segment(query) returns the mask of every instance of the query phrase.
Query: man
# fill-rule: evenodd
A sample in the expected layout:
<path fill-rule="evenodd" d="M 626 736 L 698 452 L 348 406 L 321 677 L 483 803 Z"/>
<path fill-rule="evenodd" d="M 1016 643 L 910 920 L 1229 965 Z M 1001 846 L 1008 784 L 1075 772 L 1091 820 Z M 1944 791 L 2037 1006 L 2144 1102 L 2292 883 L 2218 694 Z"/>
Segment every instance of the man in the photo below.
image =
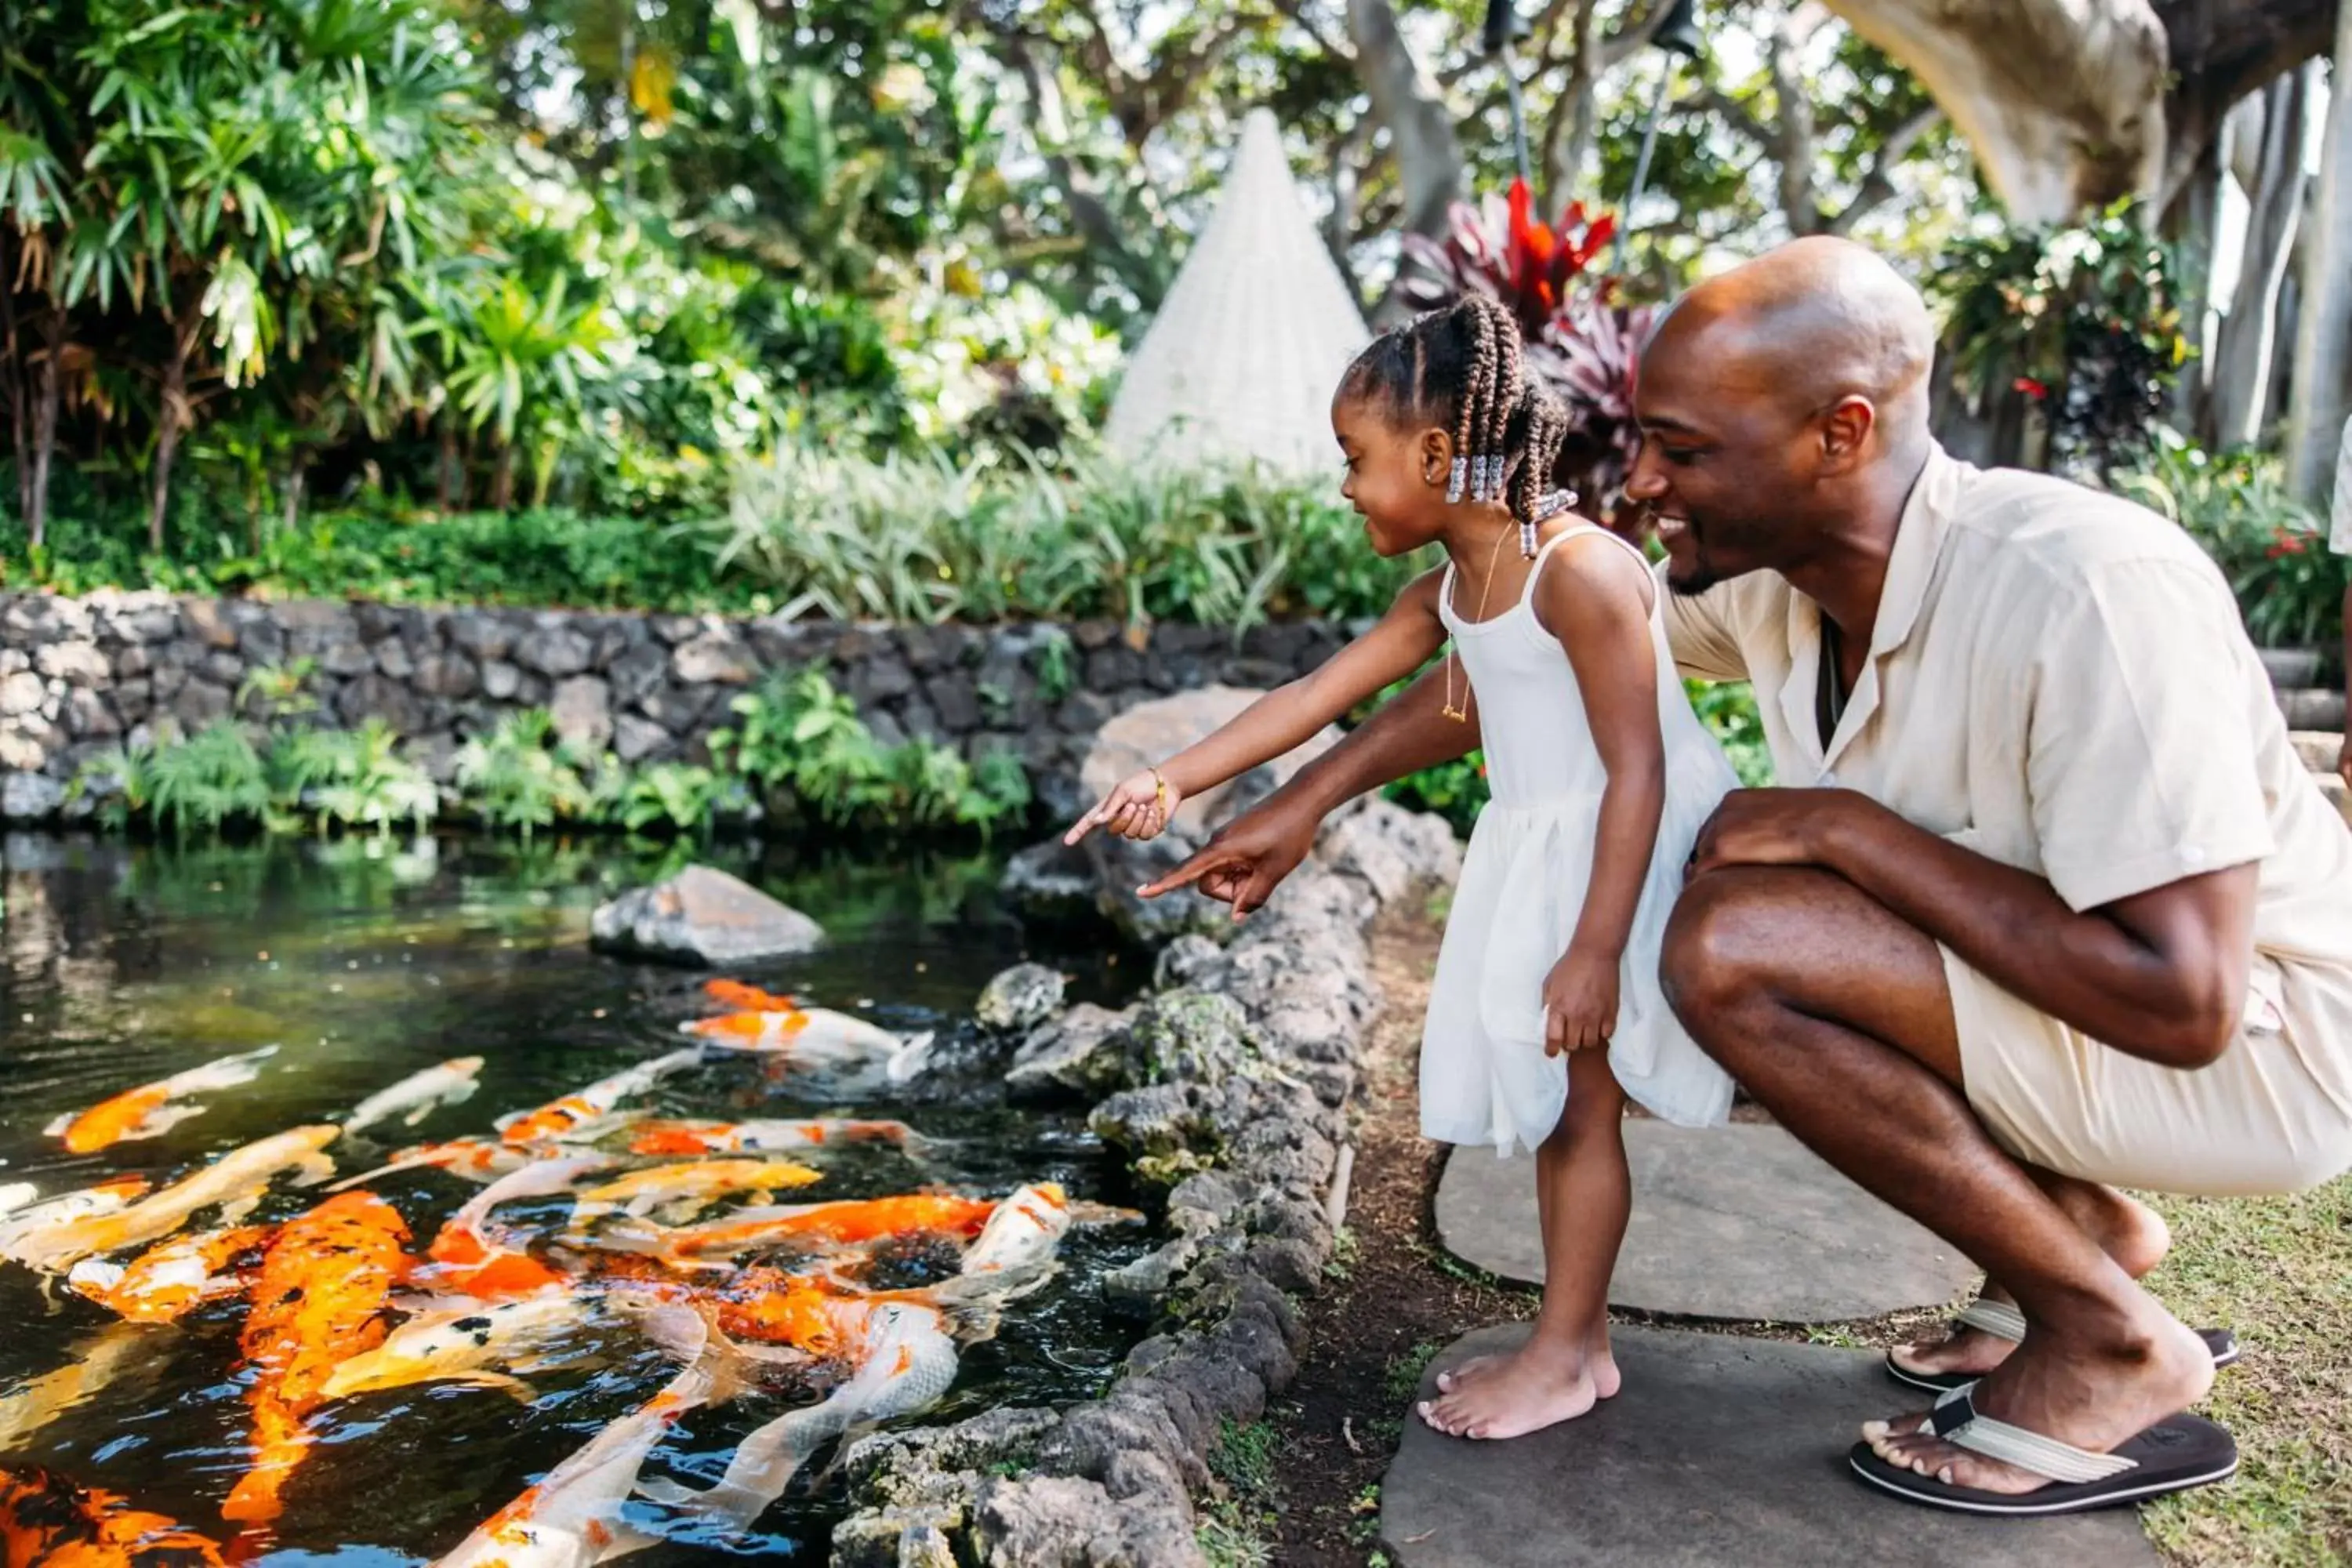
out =
<path fill-rule="evenodd" d="M 1939 1507 L 2048 1513 L 2157 1494 L 2230 1474 L 2236 1450 L 2218 1426 L 2179 1414 L 2206 1394 L 2217 1352 L 2136 1285 L 2168 1245 L 2160 1222 L 2113 1185 L 2221 1194 L 2305 1189 L 2352 1166 L 2352 837 L 2299 764 L 2224 581 L 2182 534 L 2126 502 L 2039 475 L 1972 469 L 1940 451 L 1927 427 L 1933 331 L 1918 297 L 1884 262 L 1845 241 L 1802 240 L 1695 289 L 1664 321 L 1643 355 L 1637 410 L 1646 437 L 1627 491 L 1654 508 L 1667 556 L 1670 641 L 1686 674 L 1753 682 L 1780 781 L 1800 787 L 1734 794 L 1701 836 L 1661 964 L 1671 998 L 1692 1032 L 1795 1137 L 1988 1268 L 1989 1325 L 1892 1359 L 1906 1381 L 1956 1387 L 1934 1411 L 1867 1425 L 1852 1463 L 1864 1479 Z M 1193 883 L 1245 914 L 1305 854 L 1319 817 L 1346 798 L 1475 745 L 1423 681 L 1153 889 Z"/>

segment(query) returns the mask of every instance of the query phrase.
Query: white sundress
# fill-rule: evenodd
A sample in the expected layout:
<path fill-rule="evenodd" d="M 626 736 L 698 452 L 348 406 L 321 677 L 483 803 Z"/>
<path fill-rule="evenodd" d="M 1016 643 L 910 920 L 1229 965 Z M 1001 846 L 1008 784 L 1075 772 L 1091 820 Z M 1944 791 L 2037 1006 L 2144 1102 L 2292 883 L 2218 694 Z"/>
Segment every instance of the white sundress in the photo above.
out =
<path fill-rule="evenodd" d="M 1452 609 L 1453 567 L 1443 584 L 1440 612 L 1477 700 L 1491 800 L 1475 825 L 1441 948 L 1423 1032 L 1419 1074 L 1423 1135 L 1454 1144 L 1494 1143 L 1499 1155 L 1538 1145 L 1554 1130 L 1568 1099 L 1567 1057 L 1545 1055 L 1542 983 L 1570 946 L 1589 881 L 1606 769 L 1591 733 L 1577 678 L 1562 647 L 1535 616 L 1532 588 L 1546 561 L 1566 542 L 1599 532 L 1616 549 L 1635 547 L 1591 523 L 1565 529 L 1540 547 L 1518 603 L 1485 622 L 1463 622 Z M 1609 1050 L 1612 1071 L 1631 1098 L 1655 1115 L 1684 1125 L 1713 1125 L 1727 1119 L 1733 1081 L 1685 1031 L 1667 1005 L 1657 972 L 1663 937 L 1697 831 L 1738 779 L 1717 743 L 1691 709 L 1667 646 L 1661 605 L 1654 600 L 1649 618 L 1665 760 L 1665 795 L 1657 842 L 1622 963 L 1619 1018 Z"/>

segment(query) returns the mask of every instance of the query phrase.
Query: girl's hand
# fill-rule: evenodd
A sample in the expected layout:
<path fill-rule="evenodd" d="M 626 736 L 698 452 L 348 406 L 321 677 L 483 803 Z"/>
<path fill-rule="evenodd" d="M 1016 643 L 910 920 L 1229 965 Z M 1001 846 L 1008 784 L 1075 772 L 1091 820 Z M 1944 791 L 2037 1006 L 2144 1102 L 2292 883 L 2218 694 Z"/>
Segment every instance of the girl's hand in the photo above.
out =
<path fill-rule="evenodd" d="M 1546 978 L 1543 989 L 1546 1026 L 1546 1055 L 1559 1056 L 1563 1050 L 1606 1048 L 1617 1022 L 1620 981 L 1618 963 L 1591 956 L 1571 946 Z"/>
<path fill-rule="evenodd" d="M 1100 803 L 1082 816 L 1066 835 L 1065 843 L 1074 845 L 1096 826 L 1131 840 L 1149 840 L 1162 832 L 1182 799 L 1180 790 L 1149 768 L 1129 777 L 1113 789 Z"/>

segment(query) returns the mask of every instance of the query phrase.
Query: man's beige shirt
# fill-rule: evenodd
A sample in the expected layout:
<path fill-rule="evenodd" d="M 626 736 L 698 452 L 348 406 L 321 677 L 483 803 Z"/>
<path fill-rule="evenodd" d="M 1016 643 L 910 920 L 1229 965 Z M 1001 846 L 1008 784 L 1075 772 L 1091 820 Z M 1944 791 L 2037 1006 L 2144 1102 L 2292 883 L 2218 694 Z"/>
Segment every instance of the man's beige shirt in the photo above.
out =
<path fill-rule="evenodd" d="M 2313 1078 L 2352 1115 L 2352 831 L 2322 797 L 2293 751 L 2282 715 L 2222 574 L 2180 529 L 2126 500 L 2043 475 L 1976 468 L 1937 450 L 1909 499 L 1889 563 L 1869 658 L 1827 747 L 1814 719 L 1822 627 L 1817 606 L 1777 574 L 1759 572 L 1669 604 L 1667 627 L 1677 663 L 1693 678 L 1752 681 L 1780 784 L 1860 790 L 1926 829 L 2047 879 L 2074 910 L 2086 910 L 2200 873 L 2260 861 L 2257 985 L 2249 1017 L 2266 1001 L 2284 1010 Z"/>

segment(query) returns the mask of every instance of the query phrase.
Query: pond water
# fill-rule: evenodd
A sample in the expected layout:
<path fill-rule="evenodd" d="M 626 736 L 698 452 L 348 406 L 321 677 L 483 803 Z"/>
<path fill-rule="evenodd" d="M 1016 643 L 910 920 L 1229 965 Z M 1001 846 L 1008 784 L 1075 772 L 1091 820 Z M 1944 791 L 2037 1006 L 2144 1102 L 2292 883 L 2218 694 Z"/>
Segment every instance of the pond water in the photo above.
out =
<path fill-rule="evenodd" d="M 363 1097 L 451 1057 L 484 1057 L 478 1092 L 409 1129 L 393 1121 L 330 1149 L 343 1175 L 366 1170 L 400 1144 L 490 1132 L 493 1122 L 679 1045 L 678 1023 L 714 1011 L 694 974 L 605 960 L 584 947 L 588 910 L 612 888 L 661 870 L 602 844 L 497 849 L 440 842 L 273 844 L 198 851 L 15 837 L 5 852 L 5 962 L 0 962 L 0 1185 L 29 1180 L 45 1196 L 133 1172 L 173 1180 L 221 1152 L 296 1125 L 339 1120 Z M 1056 946 L 1011 916 L 993 895 L 995 861 L 893 856 L 881 866 L 775 855 L 735 869 L 824 923 L 833 940 L 819 954 L 745 966 L 734 977 L 901 1030 L 938 1030 L 949 1065 L 888 1094 L 843 1103 L 731 1057 L 669 1079 L 632 1104 L 669 1115 L 731 1121 L 823 1116 L 896 1118 L 953 1143 L 926 1168 L 885 1147 L 827 1152 L 823 1183 L 775 1201 L 884 1195 L 937 1183 L 993 1197 L 1025 1181 L 1060 1181 L 1074 1197 L 1117 1204 L 1133 1196 L 1079 1118 L 1006 1107 L 968 1010 L 992 973 L 1027 956 L 1070 973 L 1072 999 L 1118 1003 L 1141 967 L 1104 942 Z M 631 1334 L 604 1366 L 535 1374 L 528 1405 L 497 1390 L 433 1383 L 331 1404 L 310 1419 L 320 1441 L 293 1477 L 265 1563 L 409 1563 L 438 1558 L 558 1461 L 656 1391 L 676 1370 Z M 130 1331 L 100 1305 L 0 1262 L 0 1430 L 8 1393 L 136 1336 L 124 1372 L 0 1454 L 0 1466 L 37 1463 L 225 1540 L 220 1506 L 247 1462 L 241 1300 L 211 1301 L 173 1325 Z M 967 1347 L 950 1394 L 918 1422 L 947 1422 L 1003 1404 L 1058 1404 L 1098 1393 L 1139 1330 L 1105 1313 L 1095 1280 L 1150 1245 L 1132 1226 L 1073 1229 L 1051 1285 L 1005 1308 L 996 1337 Z M 194 1098 L 205 1110 L 159 1136 L 76 1157 L 42 1131 L 52 1118 L 217 1057 L 275 1047 L 254 1082 Z M 803 1474 L 748 1540 L 656 1545 L 632 1560 L 651 1566 L 742 1555 L 820 1563 L 841 1502 L 838 1475 Z M 688 1417 L 663 1441 L 646 1472 L 706 1482 L 742 1435 L 799 1401 L 758 1394 Z M 409 1223 L 413 1254 L 478 1186 L 425 1169 L 371 1184 Z M 283 1221 L 319 1200 L 279 1179 L 254 1219 Z"/>

